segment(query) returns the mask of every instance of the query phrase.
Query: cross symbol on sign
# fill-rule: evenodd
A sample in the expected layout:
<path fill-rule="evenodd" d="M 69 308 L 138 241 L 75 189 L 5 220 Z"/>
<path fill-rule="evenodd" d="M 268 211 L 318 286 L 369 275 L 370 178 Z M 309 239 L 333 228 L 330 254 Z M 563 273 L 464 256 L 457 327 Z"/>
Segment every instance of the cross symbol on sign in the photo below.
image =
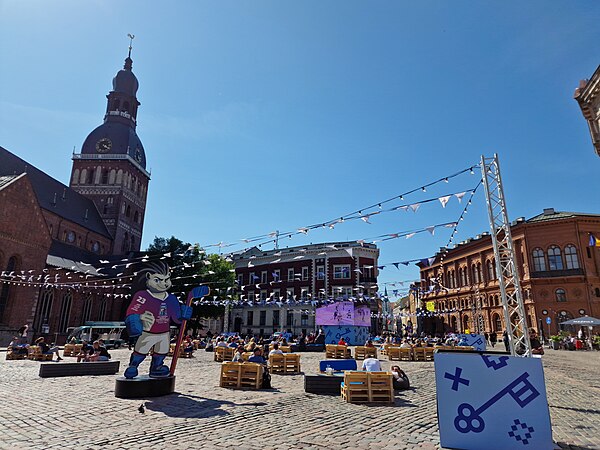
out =
<path fill-rule="evenodd" d="M 470 381 L 466 379 L 460 377 L 460 376 L 462 372 L 462 368 L 457 367 L 455 370 L 455 374 L 453 375 L 447 372 L 445 373 L 444 378 L 448 379 L 453 380 L 453 383 L 451 389 L 457 392 L 459 388 L 459 384 L 463 384 L 467 386 L 470 384 Z"/>

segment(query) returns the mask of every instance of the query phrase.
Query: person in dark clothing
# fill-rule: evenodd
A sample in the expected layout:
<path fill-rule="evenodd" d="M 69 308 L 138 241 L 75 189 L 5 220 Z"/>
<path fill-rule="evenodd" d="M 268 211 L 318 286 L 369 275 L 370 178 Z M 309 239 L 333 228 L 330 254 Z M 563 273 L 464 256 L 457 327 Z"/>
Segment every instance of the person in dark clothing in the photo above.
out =
<path fill-rule="evenodd" d="M 493 348 L 494 348 L 497 342 L 497 334 L 496 332 L 492 332 L 489 337 L 490 343 L 492 347 Z"/>
<path fill-rule="evenodd" d="M 509 352 L 510 352 L 509 340 L 508 333 L 505 329 L 503 332 L 503 342 L 505 346 L 506 351 Z"/>
<path fill-rule="evenodd" d="M 404 371 L 402 371 L 397 365 L 391 367 L 391 371 L 393 376 L 393 386 L 394 390 L 404 390 L 410 388 L 410 383 L 408 377 Z"/>
<path fill-rule="evenodd" d="M 59 350 L 58 347 L 53 344 L 50 346 L 46 343 L 44 337 L 39 337 L 35 342 L 40 348 L 42 354 L 50 354 L 54 353 L 57 357 L 57 361 L 61 361 L 62 359 L 59 354 Z"/>

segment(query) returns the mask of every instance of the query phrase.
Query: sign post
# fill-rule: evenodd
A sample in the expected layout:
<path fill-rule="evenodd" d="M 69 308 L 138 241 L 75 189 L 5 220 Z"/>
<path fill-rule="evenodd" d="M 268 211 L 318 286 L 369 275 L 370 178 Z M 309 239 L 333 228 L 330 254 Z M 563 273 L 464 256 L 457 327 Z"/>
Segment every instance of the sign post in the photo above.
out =
<path fill-rule="evenodd" d="M 552 318 L 548 317 L 546 318 L 546 322 L 548 326 L 548 338 L 550 341 L 550 329 L 551 319 Z"/>

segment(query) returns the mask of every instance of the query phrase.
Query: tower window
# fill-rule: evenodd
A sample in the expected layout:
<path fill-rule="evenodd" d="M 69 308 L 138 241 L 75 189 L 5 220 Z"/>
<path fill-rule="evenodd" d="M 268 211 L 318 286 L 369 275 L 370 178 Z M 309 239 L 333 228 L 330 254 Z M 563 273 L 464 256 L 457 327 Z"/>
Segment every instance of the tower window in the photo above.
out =
<path fill-rule="evenodd" d="M 131 212 L 131 208 L 130 205 L 127 205 L 125 214 L 126 214 L 127 217 L 130 217 Z"/>
<path fill-rule="evenodd" d="M 137 223 L 138 223 L 139 219 L 139 215 L 138 211 L 135 211 L 134 214 L 134 222 Z"/>
<path fill-rule="evenodd" d="M 87 173 L 86 185 L 87 184 L 91 184 L 93 183 L 94 173 L 94 169 L 90 169 Z"/>
<path fill-rule="evenodd" d="M 102 171 L 101 184 L 108 184 L 108 181 L 109 173 L 108 169 L 106 169 Z"/>

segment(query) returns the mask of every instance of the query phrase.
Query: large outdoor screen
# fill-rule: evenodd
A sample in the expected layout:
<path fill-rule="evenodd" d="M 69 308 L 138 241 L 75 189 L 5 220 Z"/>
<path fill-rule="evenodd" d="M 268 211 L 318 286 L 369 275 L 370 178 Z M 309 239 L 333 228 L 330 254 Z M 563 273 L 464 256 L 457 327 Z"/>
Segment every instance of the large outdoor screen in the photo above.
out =
<path fill-rule="evenodd" d="M 318 308 L 316 309 L 316 325 L 340 325 L 371 326 L 370 311 L 367 305 L 356 306 L 351 302 L 338 302 Z"/>

